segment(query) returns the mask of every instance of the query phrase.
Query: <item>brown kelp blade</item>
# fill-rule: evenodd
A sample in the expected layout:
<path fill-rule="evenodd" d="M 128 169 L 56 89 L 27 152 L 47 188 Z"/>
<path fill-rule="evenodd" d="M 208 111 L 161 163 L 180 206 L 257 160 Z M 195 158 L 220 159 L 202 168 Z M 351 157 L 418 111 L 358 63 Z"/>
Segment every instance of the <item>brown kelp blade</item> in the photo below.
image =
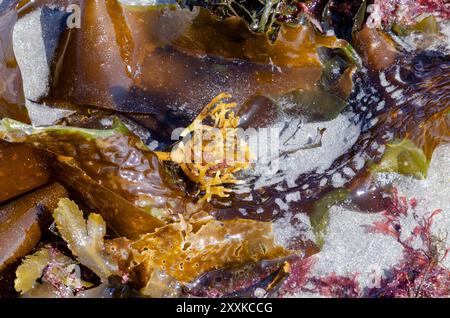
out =
<path fill-rule="evenodd" d="M 46 167 L 46 164 L 41 154 L 32 148 L 22 145 L 12 145 L 2 141 L 0 141 L 0 203 L 30 191 L 47 183 L 50 177 Z"/>
<path fill-rule="evenodd" d="M 173 7 L 129 7 L 120 5 L 117 1 L 81 1 L 81 28 L 68 29 L 60 41 L 56 59 L 58 67 L 53 70 L 52 90 L 45 100 L 50 104 L 62 105 L 69 102 L 79 105 L 89 105 L 121 111 L 164 114 L 171 111 L 192 120 L 207 102 L 222 91 L 230 91 L 239 103 L 258 93 L 275 94 L 298 89 L 313 88 L 323 72 L 317 51 L 318 47 L 343 47 L 344 42 L 318 34 L 310 26 L 283 27 L 277 40 L 272 44 L 266 34 L 257 34 L 250 31 L 244 21 L 239 18 L 231 18 L 219 21 L 203 8 L 191 11 Z"/>
<path fill-rule="evenodd" d="M 59 157 L 51 163 L 52 172 L 56 177 L 81 195 L 86 201 L 86 203 L 94 208 L 102 215 L 110 228 L 120 235 L 131 238 L 141 234 L 151 232 L 155 229 L 164 225 L 165 223 L 135 206 L 120 196 L 96 182 L 75 165 L 70 158 Z"/>
<path fill-rule="evenodd" d="M 182 213 L 181 208 L 185 195 L 181 188 L 166 168 L 159 161 L 156 155 L 145 146 L 139 138 L 129 131 L 127 127 L 118 119 L 110 129 L 89 129 L 66 126 L 33 127 L 10 119 L 2 119 L 0 129 L 0 138 L 13 143 L 23 143 L 60 156 L 73 158 L 79 167 L 88 175 L 107 188 L 117 193 L 135 205 L 152 213 L 152 209 L 164 209 L 168 212 Z"/>
<path fill-rule="evenodd" d="M 76 189 L 94 206 L 102 210 L 111 217 L 104 217 L 119 234 L 127 236 L 139 233 L 145 233 L 177 218 L 179 214 L 187 214 L 197 212 L 205 208 L 205 204 L 197 204 L 187 196 L 174 173 L 170 172 L 146 146 L 119 121 L 109 129 L 91 129 L 63 126 L 34 127 L 8 119 L 2 119 L 0 129 L 0 138 L 13 143 L 24 143 L 43 150 L 55 155 L 59 158 L 69 158 L 62 161 L 71 165 L 72 169 L 62 167 L 54 173 L 63 173 L 62 180 L 74 184 Z M 68 170 L 72 170 L 72 175 L 65 175 Z M 87 188 L 82 188 L 85 183 Z M 134 208 L 127 206 L 132 204 Z"/>
<path fill-rule="evenodd" d="M 29 253 L 39 243 L 43 231 L 46 230 L 51 223 L 51 212 L 57 207 L 57 203 L 60 198 L 68 197 L 68 193 L 62 185 L 58 183 L 53 183 L 19 198 L 0 208 L 0 271 Z"/>
<path fill-rule="evenodd" d="M 163 269 L 172 277 L 185 284 L 191 282 L 200 275 L 205 272 L 223 267 L 227 267 L 252 261 L 256 262 L 262 259 L 275 259 L 289 256 L 291 252 L 276 244 L 272 230 L 272 223 L 238 219 L 221 222 L 211 219 L 193 227 L 190 223 L 175 223 L 159 229 L 153 233 L 141 236 L 139 240 L 133 242 L 132 247 L 138 252 L 134 255 L 136 262 L 142 264 L 142 276 L 148 278 L 155 269 Z"/>

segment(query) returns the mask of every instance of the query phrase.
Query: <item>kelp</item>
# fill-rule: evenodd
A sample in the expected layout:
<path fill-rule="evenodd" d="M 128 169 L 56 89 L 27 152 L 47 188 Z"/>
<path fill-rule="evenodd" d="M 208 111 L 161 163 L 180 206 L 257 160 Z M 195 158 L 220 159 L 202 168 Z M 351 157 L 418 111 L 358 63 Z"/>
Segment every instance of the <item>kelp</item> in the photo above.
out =
<path fill-rule="evenodd" d="M 387 149 L 380 163 L 372 166 L 371 169 L 374 172 L 396 172 L 405 175 L 411 175 L 420 179 L 426 179 L 429 163 L 423 151 L 412 143 L 410 140 L 405 139 L 400 141 L 395 141 L 391 143 L 387 144 Z"/>
<path fill-rule="evenodd" d="M 409 50 L 413 49 L 420 50 L 439 50 L 441 49 L 436 47 L 437 39 L 442 43 L 441 47 L 444 48 L 446 39 L 445 30 L 447 21 L 438 19 L 435 15 L 429 15 L 419 21 L 419 17 L 415 18 L 416 23 L 406 23 L 402 22 L 394 23 L 387 27 L 390 33 L 398 46 Z"/>
<path fill-rule="evenodd" d="M 343 206 L 349 209 L 369 213 L 376 213 L 384 211 L 390 206 L 392 199 L 392 184 L 384 184 L 378 180 L 378 175 L 369 170 L 360 178 L 355 179 L 348 188 L 348 195 L 347 200 L 343 202 Z"/>
<path fill-rule="evenodd" d="M 317 51 L 319 47 L 330 48 L 344 48 L 348 42 L 333 37 L 320 34 L 311 25 L 282 25 L 274 42 L 270 41 L 266 33 L 254 33 L 246 27 L 245 21 L 237 17 L 231 17 L 224 20 L 218 20 L 206 10 L 200 9 L 190 28 L 176 39 L 174 44 L 191 52 L 212 54 L 232 59 L 240 59 L 262 64 L 273 64 L 280 67 L 309 67 L 322 65 Z M 236 34 L 240 35 L 236 39 Z"/>
<path fill-rule="evenodd" d="M 364 24 L 365 20 L 366 13 L 367 9 L 367 0 L 362 0 L 361 3 L 361 4 L 354 18 L 354 23 L 352 27 L 352 37 L 356 35 L 355 34 L 361 30 Z"/>
<path fill-rule="evenodd" d="M 144 287 L 140 291 L 141 294 L 152 298 L 175 298 L 179 297 L 183 295 L 182 289 L 182 285 L 175 279 L 163 271 L 157 269 L 152 271 Z"/>
<path fill-rule="evenodd" d="M 396 34 L 400 36 L 404 36 L 408 35 L 413 32 L 419 32 L 417 33 L 436 35 L 439 33 L 440 29 L 439 24 L 434 16 L 431 15 L 424 18 L 413 25 L 405 25 L 405 26 L 398 24 L 393 23 L 392 29 Z"/>
<path fill-rule="evenodd" d="M 53 212 L 53 217 L 59 234 L 67 244 L 68 249 L 72 253 L 71 257 L 64 255 L 58 246 L 46 246 L 24 260 L 16 272 L 15 289 L 30 297 L 38 297 L 42 295 L 56 295 L 60 297 L 74 297 L 78 293 L 94 286 L 91 282 L 83 281 L 83 272 L 86 268 L 95 273 L 102 283 L 97 289 L 109 289 L 112 277 L 120 277 L 120 282 L 125 285 L 129 273 L 119 268 L 118 261 L 107 247 L 107 241 L 105 240 L 106 224 L 100 215 L 92 213 L 85 219 L 83 213 L 74 202 L 66 198 L 62 198 Z M 39 279 L 43 284 L 35 283 Z M 82 270 L 81 265 L 85 267 Z"/>
<path fill-rule="evenodd" d="M 215 96 L 224 91 L 232 91 L 238 103 L 242 103 L 251 96 L 260 93 L 280 93 L 297 89 L 313 88 L 323 71 L 317 50 L 321 47 L 340 48 L 345 47 L 345 42 L 319 33 L 310 25 L 283 26 L 276 41 L 272 44 L 266 34 L 251 32 L 243 19 L 235 17 L 220 20 L 211 15 L 207 10 L 197 8 L 192 11 L 169 7 L 133 7 L 121 6 L 115 0 L 104 1 L 89 1 L 81 3 L 82 16 L 80 29 L 67 30 L 58 50 L 61 54 L 55 58 L 60 66 L 57 76 L 53 76 L 50 94 L 43 100 L 52 105 L 65 105 L 69 103 L 80 105 L 88 105 L 128 112 L 152 113 L 167 117 L 167 112 L 174 114 L 185 123 L 193 119 L 201 110 L 200 105 L 205 105 Z"/>
<path fill-rule="evenodd" d="M 176 179 L 159 161 L 157 156 L 137 137 L 128 131 L 126 127 L 118 121 L 111 129 L 100 130 L 79 128 L 66 126 L 33 127 L 8 119 L 3 119 L 0 137 L 10 142 L 24 143 L 50 152 L 58 156 L 72 158 L 72 164 L 80 169 L 96 182 L 127 200 L 154 218 L 166 219 L 171 215 L 176 215 L 186 210 L 189 200 L 185 195 L 182 188 L 176 183 Z M 155 224 L 161 224 L 158 220 L 152 220 L 148 219 Z"/>
<path fill-rule="evenodd" d="M 262 260 L 270 260 L 283 258 L 293 253 L 275 244 L 271 224 L 249 220 L 216 221 L 206 214 L 198 214 L 187 220 L 181 218 L 179 222 L 164 226 L 151 233 L 145 234 L 134 240 L 119 238 L 105 241 L 106 225 L 100 215 L 91 213 L 86 220 L 77 205 L 67 198 L 62 198 L 53 213 L 58 232 L 67 243 L 70 250 L 77 261 L 60 254 L 58 250 L 44 249 L 26 258 L 17 272 L 16 289 L 24 293 L 33 289 L 36 285 L 35 281 L 44 275 L 44 282 L 52 283 L 48 276 L 50 269 L 56 276 L 53 286 L 60 284 L 74 288 L 58 275 L 67 265 L 79 264 L 91 269 L 105 284 L 113 277 L 120 277 L 124 284 L 133 278 L 133 283 L 144 287 L 140 290 L 143 295 L 155 297 L 160 296 L 171 297 L 180 296 L 182 291 L 181 287 L 193 281 L 202 274 L 213 270 L 244 265 L 248 263 L 256 263 Z M 276 274 L 266 283 L 268 290 L 277 285 L 285 276 Z M 75 289 L 79 291 L 91 286 L 83 283 Z M 51 268 L 59 270 L 55 273 Z M 138 274 L 137 281 L 134 272 Z"/>
<path fill-rule="evenodd" d="M 404 87 L 403 97 L 407 100 L 398 105 L 394 105 L 391 117 L 385 118 L 387 122 L 395 127 L 396 135 L 399 139 L 409 139 L 415 145 L 424 152 L 427 160 L 431 160 L 433 152 L 437 147 L 450 141 L 450 122 L 447 115 L 450 110 L 450 82 L 449 78 L 450 70 L 450 60 L 448 55 L 443 55 L 437 52 L 429 51 L 424 51 L 414 57 L 411 62 L 411 66 L 405 68 L 409 81 L 412 85 Z M 413 107 L 418 104 L 422 107 Z"/>
<path fill-rule="evenodd" d="M 448 142 L 449 136 L 448 121 L 447 117 L 450 93 L 448 82 L 449 62 L 448 57 L 438 52 L 425 51 L 412 54 L 406 54 L 396 50 L 388 40 L 384 39 L 382 44 L 378 43 L 383 35 L 382 31 L 365 28 L 357 34 L 364 43 L 359 49 L 372 52 L 368 54 L 362 54 L 366 69 L 365 73 L 358 72 L 354 77 L 355 86 L 349 98 L 343 114 L 355 124 L 361 126 L 361 133 L 352 147 L 338 158 L 324 171 L 301 174 L 293 184 L 282 190 L 273 185 L 269 185 L 262 191 L 250 190 L 245 195 L 233 196 L 223 204 L 218 201 L 216 217 L 225 219 L 236 216 L 261 220 L 271 220 L 277 217 L 272 212 L 279 207 L 274 202 L 278 199 L 287 202 L 287 192 L 301 196 L 302 202 L 298 204 L 290 203 L 288 209 L 300 212 L 304 203 L 314 202 L 334 189 L 333 176 L 344 177 L 348 182 L 346 186 L 356 184 L 355 180 L 365 176 L 370 162 L 379 163 L 387 149 L 387 145 L 395 139 L 400 140 L 409 139 L 424 153 L 428 161 L 437 145 Z M 239 213 L 234 207 L 245 209 L 243 214 Z M 382 61 L 377 58 L 380 54 L 388 59 Z M 372 42 L 377 50 L 369 48 Z M 377 38 L 374 44 L 369 37 Z M 246 199 L 249 192 L 251 200 Z M 381 208 L 384 202 L 376 207 Z M 386 44 L 389 48 L 383 49 Z M 363 208 L 367 211 L 374 210 Z"/>
<path fill-rule="evenodd" d="M 58 200 L 62 197 L 66 197 L 68 193 L 61 184 L 53 183 L 28 194 L 4 206 L 0 207 L 0 270 L 4 269 L 8 266 L 13 264 L 21 258 L 27 255 L 40 241 L 44 232 L 51 223 L 51 212 L 57 205 Z"/>
<path fill-rule="evenodd" d="M 29 147 L 22 145 L 11 145 L 4 142 L 0 141 L 0 203 L 24 193 L 28 192 L 45 184 L 49 181 L 50 176 L 46 166 L 46 163 L 42 155 L 38 152 Z M 26 161 L 22 159 L 26 157 Z"/>
<path fill-rule="evenodd" d="M 144 235 L 131 245 L 137 252 L 135 261 L 142 264 L 142 270 L 141 274 L 146 282 L 154 270 L 162 270 L 172 277 L 185 284 L 192 281 L 201 274 L 208 271 L 220 268 L 263 259 L 275 259 L 289 255 L 288 251 L 275 244 L 270 223 L 239 219 L 222 222 L 210 219 L 199 222 L 183 222 L 169 225 L 149 234 Z"/>
<path fill-rule="evenodd" d="M 119 5 L 117 1 L 92 1 L 79 1 L 82 8 L 82 29 L 67 30 L 59 41 L 58 55 L 54 57 L 51 92 L 43 101 L 59 106 L 89 107 L 93 106 L 134 113 L 157 114 L 161 126 L 191 122 L 201 111 L 201 107 L 222 91 L 231 91 L 238 102 L 259 113 L 249 120 L 243 115 L 241 120 L 252 127 L 269 125 L 279 118 L 279 109 L 268 96 L 288 96 L 296 107 L 291 115 L 305 115 L 311 121 L 333 119 L 346 108 L 344 115 L 361 128 L 361 134 L 354 146 L 340 157 L 326 170 L 303 174 L 283 191 L 270 186 L 252 196 L 249 202 L 230 200 L 227 210 L 220 217 L 231 219 L 243 206 L 247 217 L 264 218 L 267 211 L 272 219 L 277 198 L 287 203 L 287 194 L 299 194 L 301 203 L 289 202 L 289 209 L 296 213 L 302 209 L 304 203 L 315 208 L 310 220 L 316 234 L 322 244 L 329 205 L 342 201 L 348 192 L 334 193 L 330 185 L 334 175 L 345 177 L 352 192 L 366 192 L 366 185 L 356 181 L 366 175 L 367 159 L 372 159 L 384 171 L 398 171 L 424 178 L 434 148 L 449 140 L 448 117 L 448 59 L 438 54 L 432 58 L 420 54 L 399 52 L 386 32 L 362 26 L 365 8 L 361 6 L 354 26 L 355 46 L 363 59 L 359 58 L 352 46 L 333 37 L 325 37 L 308 23 L 293 26 L 279 25 L 279 37 L 251 31 L 242 19 L 235 17 L 219 20 L 202 8 L 190 11 L 172 7 L 128 7 Z M 83 130 L 81 139 L 67 139 L 66 145 L 57 151 L 42 147 L 57 155 L 51 158 L 54 174 L 75 188 L 86 202 L 95 207 L 115 233 L 129 238 L 121 238 L 126 259 L 117 260 L 119 268 L 139 271 L 144 295 L 155 296 L 182 296 L 181 286 L 217 269 L 224 271 L 263 258 L 276 258 L 287 254 L 267 251 L 256 243 L 262 237 L 269 250 L 278 250 L 265 239 L 270 236 L 270 224 L 242 220 L 218 221 L 207 218 L 200 221 L 189 220 L 189 213 L 199 211 L 183 198 L 171 200 L 186 189 L 171 180 L 175 177 L 161 165 L 153 154 L 137 143 L 130 146 L 129 133 L 124 130 L 109 135 L 107 129 L 98 134 Z M 129 169 L 115 171 L 112 176 L 91 171 L 90 157 L 79 156 L 91 148 L 94 138 L 124 144 L 124 155 L 135 160 L 136 153 L 149 153 L 158 174 L 157 182 L 168 194 L 169 208 L 151 193 L 151 204 L 141 205 L 141 189 L 153 180 L 138 185 L 121 182 L 131 176 Z M 323 280 L 312 280 L 314 288 L 327 294 L 333 286 L 342 286 L 337 295 L 355 295 L 354 279 L 333 275 Z M 352 92 L 354 67 L 338 68 L 338 79 L 330 77 L 337 70 L 329 59 L 338 50 L 349 63 L 358 64 L 358 88 Z M 270 285 L 289 271 L 275 270 L 263 281 L 223 295 L 251 295 L 255 287 Z M 31 1 L 28 12 L 50 3 L 60 5 L 68 1 Z M 431 19 L 417 29 L 434 36 L 436 27 Z M 119 163 L 109 158 L 101 172 L 132 162 L 125 159 Z M 14 138 L 30 138 L 26 133 L 35 130 L 21 125 Z M 92 225 L 102 233 L 106 230 L 99 216 L 93 216 Z M 104 147 L 94 159 L 105 163 Z M 105 252 L 117 242 L 104 241 Z M 49 140 L 37 135 L 32 144 Z M 401 267 L 394 274 L 401 279 L 405 268 Z M 125 289 L 126 283 L 121 281 L 116 290 Z M 68 127 L 59 127 L 61 135 L 66 134 Z M 324 76 L 330 80 L 322 91 Z M 382 75 L 395 87 L 386 86 Z M 133 173 L 132 178 L 146 174 Z M 165 221 L 176 222 L 165 226 Z M 205 247 L 200 242 L 212 243 Z M 394 144 L 389 136 L 397 138 Z M 257 214 L 260 207 L 265 213 Z M 2 108 L 0 114 L 9 113 Z M 144 233 L 139 240 L 135 236 Z M 297 45 L 302 37 L 306 40 Z"/>
<path fill-rule="evenodd" d="M 83 213 L 74 202 L 68 199 L 61 199 L 53 213 L 53 217 L 56 223 L 56 226 L 63 239 L 67 242 L 69 248 L 73 254 L 81 263 L 89 268 L 93 271 L 103 280 L 115 274 L 119 274 L 119 269 L 118 265 L 110 256 L 105 253 L 104 237 L 106 233 L 106 225 L 102 217 L 98 214 L 91 213 L 86 221 L 84 218 Z"/>
<path fill-rule="evenodd" d="M 163 226 L 164 222 L 160 219 L 165 217 L 164 211 L 160 214 L 153 216 L 136 206 L 119 195 L 100 184 L 90 177 L 82 170 L 77 166 L 73 159 L 66 157 L 57 157 L 50 163 L 52 174 L 56 177 L 81 196 L 87 205 L 101 214 L 106 221 L 109 227 L 116 234 L 131 238 L 141 234 L 150 232 L 156 228 Z"/>
<path fill-rule="evenodd" d="M 450 119 L 449 115 L 450 109 L 450 93 L 442 92 L 440 99 L 435 100 L 442 106 L 447 105 L 447 108 L 430 116 L 430 117 L 419 125 L 414 127 L 410 127 L 410 132 L 408 136 L 418 148 L 422 150 L 428 161 L 431 160 L 434 150 L 439 146 L 450 142 Z"/>
<path fill-rule="evenodd" d="M 312 89 L 300 89 L 277 95 L 269 96 L 282 108 L 284 113 L 290 117 L 300 117 L 309 122 L 323 122 L 333 120 L 346 108 L 348 99 L 354 88 L 353 78 L 358 65 L 349 63 L 346 59 L 340 56 L 333 56 L 326 61 L 323 66 L 323 73 L 319 87 Z"/>
<path fill-rule="evenodd" d="M 49 251 L 46 249 L 41 249 L 33 254 L 26 257 L 25 258 L 20 266 L 17 268 L 16 273 L 15 288 L 17 292 L 25 293 L 34 288 L 36 281 L 42 276 L 44 268 L 49 264 L 50 258 Z"/>
<path fill-rule="evenodd" d="M 396 48 L 392 40 L 387 34 L 382 32 L 379 30 L 365 26 L 361 31 L 355 33 L 355 39 L 354 41 L 356 46 L 366 63 L 368 65 L 376 71 L 381 71 L 385 70 L 394 64 L 395 61 L 398 56 L 399 52 Z"/>

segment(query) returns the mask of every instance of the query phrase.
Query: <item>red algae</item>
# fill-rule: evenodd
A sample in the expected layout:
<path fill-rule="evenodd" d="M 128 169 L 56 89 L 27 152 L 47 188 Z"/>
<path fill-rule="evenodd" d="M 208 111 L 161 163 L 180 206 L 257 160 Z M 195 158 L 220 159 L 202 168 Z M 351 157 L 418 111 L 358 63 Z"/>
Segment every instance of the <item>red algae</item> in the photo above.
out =
<path fill-rule="evenodd" d="M 395 187 L 391 204 L 383 213 L 383 219 L 372 224 L 365 226 L 367 233 L 379 233 L 393 238 L 403 247 L 403 259 L 391 268 L 386 270 L 386 275 L 380 279 L 378 286 L 366 288 L 359 283 L 357 271 L 344 276 L 333 273 L 325 276 L 311 276 L 311 272 L 315 262 L 314 257 L 295 261 L 291 263 L 292 270 L 290 276 L 286 281 L 280 291 L 280 297 L 292 294 L 306 294 L 330 297 L 426 297 L 447 297 L 450 286 L 450 271 L 441 263 L 447 258 L 450 248 L 445 244 L 445 240 L 436 236 L 432 232 L 433 219 L 443 211 L 439 209 L 432 212 L 427 216 L 419 217 L 414 211 L 418 201 L 414 198 L 409 199 L 399 196 Z M 409 234 L 402 226 L 400 219 L 406 216 L 412 216 L 418 223 Z"/>

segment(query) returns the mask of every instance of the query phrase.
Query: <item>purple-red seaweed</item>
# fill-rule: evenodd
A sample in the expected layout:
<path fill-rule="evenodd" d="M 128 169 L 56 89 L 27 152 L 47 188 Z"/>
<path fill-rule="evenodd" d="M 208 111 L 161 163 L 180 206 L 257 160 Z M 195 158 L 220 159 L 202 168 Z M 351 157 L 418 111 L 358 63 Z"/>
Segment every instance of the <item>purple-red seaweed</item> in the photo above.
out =
<path fill-rule="evenodd" d="M 280 292 L 281 296 L 289 294 L 304 293 L 310 293 L 330 297 L 426 297 L 447 297 L 450 289 L 450 271 L 442 263 L 448 255 L 450 248 L 446 243 L 446 237 L 438 237 L 432 232 L 433 219 L 443 211 L 439 209 L 432 212 L 425 216 L 420 216 L 415 211 L 417 203 L 415 198 L 408 199 L 403 196 L 399 196 L 395 187 L 391 204 L 382 214 L 384 219 L 365 226 L 367 234 L 382 234 L 393 238 L 403 247 L 403 259 L 391 268 L 386 270 L 385 274 L 380 280 L 379 286 L 364 288 L 357 280 L 359 273 L 355 273 L 345 276 L 333 274 L 322 277 L 311 276 L 310 273 L 315 261 L 313 256 L 309 258 L 295 261 L 291 264 L 292 269 L 290 277 L 286 281 Z M 412 231 L 405 236 L 401 232 L 405 230 L 402 226 L 401 219 L 410 216 L 418 223 Z"/>

